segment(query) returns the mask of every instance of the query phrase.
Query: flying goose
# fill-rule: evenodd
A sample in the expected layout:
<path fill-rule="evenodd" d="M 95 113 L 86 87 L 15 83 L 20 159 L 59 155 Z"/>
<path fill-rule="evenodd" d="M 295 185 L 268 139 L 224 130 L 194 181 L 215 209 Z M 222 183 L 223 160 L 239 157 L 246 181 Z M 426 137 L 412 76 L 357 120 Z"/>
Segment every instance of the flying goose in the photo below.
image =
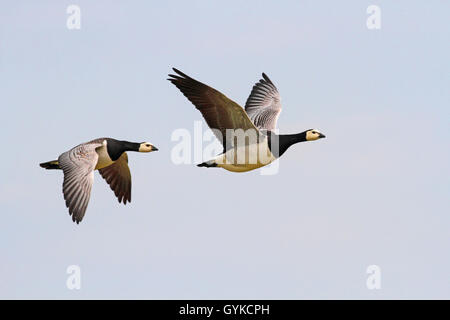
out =
<path fill-rule="evenodd" d="M 119 203 L 123 201 L 124 204 L 131 201 L 131 174 L 128 165 L 128 157 L 126 151 L 146 152 L 157 151 L 158 149 L 148 142 L 138 143 L 117 140 L 110 138 L 99 138 L 79 145 L 64 153 L 59 156 L 58 160 L 41 163 L 40 166 L 46 169 L 58 169 L 63 170 L 64 175 L 63 192 L 66 205 L 69 209 L 69 214 L 72 215 L 72 220 L 78 224 L 83 219 L 89 200 L 94 177 L 94 170 L 99 170 L 100 174 L 106 181 L 114 192 L 118 199 Z"/>
<path fill-rule="evenodd" d="M 297 134 L 279 135 L 272 132 L 276 127 L 278 117 L 281 111 L 280 93 L 266 74 L 262 74 L 263 79 L 254 85 L 245 105 L 245 110 L 239 105 L 218 91 L 188 76 L 173 67 L 174 74 L 169 74 L 168 80 L 174 84 L 194 105 L 202 114 L 208 125 L 224 147 L 223 152 L 215 158 L 197 165 L 201 167 L 220 167 L 233 172 L 244 172 L 256 169 L 269 164 L 282 155 L 292 145 L 299 142 L 317 140 L 326 136 L 315 129 L 310 129 Z M 243 139 L 238 136 L 243 134 Z"/>

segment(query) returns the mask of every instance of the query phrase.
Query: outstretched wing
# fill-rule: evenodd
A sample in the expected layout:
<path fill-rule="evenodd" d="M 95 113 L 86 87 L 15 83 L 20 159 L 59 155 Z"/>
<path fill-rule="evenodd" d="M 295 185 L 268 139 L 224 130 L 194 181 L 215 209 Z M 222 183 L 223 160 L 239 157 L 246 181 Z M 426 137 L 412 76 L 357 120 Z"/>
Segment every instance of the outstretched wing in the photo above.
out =
<path fill-rule="evenodd" d="M 231 137 L 227 137 L 227 129 L 242 129 L 246 131 L 250 129 L 259 134 L 258 130 L 248 116 L 244 109 L 236 103 L 218 91 L 188 76 L 177 69 L 173 68 L 177 75 L 169 74 L 169 79 L 195 106 L 202 114 L 208 125 L 213 131 L 224 147 L 232 146 Z"/>
<path fill-rule="evenodd" d="M 64 173 L 63 192 L 65 201 L 74 222 L 79 223 L 83 218 L 89 202 L 94 175 L 94 170 L 98 160 L 97 148 L 102 146 L 101 142 L 94 141 L 92 142 L 80 145 L 60 155 L 58 162 Z"/>
<path fill-rule="evenodd" d="M 277 120 L 282 108 L 280 95 L 277 89 L 270 79 L 263 73 L 263 79 L 254 85 L 250 95 L 247 100 L 245 107 L 245 109 L 248 115 L 258 129 L 272 130 L 276 128 Z"/>
<path fill-rule="evenodd" d="M 108 183 L 118 199 L 119 203 L 123 201 L 124 204 L 131 201 L 131 175 L 130 170 L 128 166 L 128 157 L 126 153 L 123 153 L 119 159 L 116 162 L 109 166 L 101 169 L 99 171 L 101 175 L 106 181 Z"/>

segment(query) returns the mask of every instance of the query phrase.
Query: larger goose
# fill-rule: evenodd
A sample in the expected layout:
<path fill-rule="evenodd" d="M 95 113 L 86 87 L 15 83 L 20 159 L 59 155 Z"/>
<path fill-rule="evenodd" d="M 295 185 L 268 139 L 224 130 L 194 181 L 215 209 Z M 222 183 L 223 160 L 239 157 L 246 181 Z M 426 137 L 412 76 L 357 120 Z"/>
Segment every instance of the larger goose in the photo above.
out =
<path fill-rule="evenodd" d="M 283 154 L 291 146 L 299 142 L 317 140 L 326 136 L 315 129 L 310 129 L 297 134 L 279 135 L 272 132 L 276 127 L 278 117 L 281 111 L 280 95 L 276 87 L 266 74 L 262 74 L 263 79 L 254 85 L 245 105 L 245 110 L 235 102 L 216 90 L 188 76 L 173 67 L 175 74 L 169 74 L 169 80 L 190 100 L 201 113 L 209 126 L 224 147 L 223 153 L 211 160 L 199 164 L 200 167 L 220 167 L 233 172 L 245 172 L 259 168 L 272 162 Z"/>
<path fill-rule="evenodd" d="M 127 151 L 146 152 L 157 151 L 158 149 L 148 142 L 138 143 L 117 140 L 110 138 L 99 138 L 79 145 L 64 153 L 59 156 L 58 160 L 41 163 L 40 166 L 46 169 L 62 169 L 64 174 L 63 191 L 65 202 L 73 221 L 77 223 L 81 222 L 84 216 L 89 200 L 94 177 L 94 170 L 99 170 L 101 175 L 111 187 L 118 199 L 119 203 L 123 201 L 124 204 L 131 201 L 131 176 L 128 164 L 128 160 Z"/>

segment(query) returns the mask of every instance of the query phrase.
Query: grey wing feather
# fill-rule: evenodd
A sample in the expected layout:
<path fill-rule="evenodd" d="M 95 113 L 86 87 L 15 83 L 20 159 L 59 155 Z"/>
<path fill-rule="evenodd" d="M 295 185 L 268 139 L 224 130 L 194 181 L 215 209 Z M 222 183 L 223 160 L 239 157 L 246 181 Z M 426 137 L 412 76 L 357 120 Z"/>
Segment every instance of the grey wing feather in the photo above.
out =
<path fill-rule="evenodd" d="M 234 144 L 228 131 L 229 129 L 234 130 L 241 129 L 245 131 L 250 130 L 254 130 L 259 137 L 259 132 L 244 109 L 235 102 L 228 98 L 223 94 L 213 88 L 198 81 L 188 76 L 177 69 L 173 68 L 176 74 L 170 74 L 168 79 L 189 99 L 202 114 L 208 125 L 224 147 L 224 151 Z"/>
<path fill-rule="evenodd" d="M 98 159 L 96 148 L 103 146 L 100 141 L 94 141 L 84 144 L 82 144 L 62 154 L 58 157 L 59 164 L 62 169 L 64 174 L 63 191 L 65 201 L 74 222 L 79 223 L 83 218 L 90 199 L 90 195 L 94 177 L 94 172 Z"/>
<path fill-rule="evenodd" d="M 100 169 L 99 171 L 101 175 L 106 181 L 114 192 L 118 199 L 119 203 L 123 201 L 124 204 L 131 201 L 131 175 L 130 170 L 128 164 L 128 155 L 124 152 L 118 160 L 113 164 L 107 167 Z"/>
<path fill-rule="evenodd" d="M 247 100 L 245 107 L 245 109 L 248 115 L 258 129 L 272 130 L 276 128 L 277 120 L 282 108 L 280 95 L 277 89 L 270 79 L 263 73 L 263 79 L 254 85 L 250 95 Z"/>

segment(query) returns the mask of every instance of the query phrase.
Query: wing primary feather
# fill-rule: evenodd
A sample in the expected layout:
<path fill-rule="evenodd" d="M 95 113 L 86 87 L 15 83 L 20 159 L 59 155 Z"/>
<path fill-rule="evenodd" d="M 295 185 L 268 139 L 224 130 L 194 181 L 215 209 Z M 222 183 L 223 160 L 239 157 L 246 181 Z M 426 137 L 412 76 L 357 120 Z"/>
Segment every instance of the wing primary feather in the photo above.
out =
<path fill-rule="evenodd" d="M 231 137 L 227 137 L 227 130 L 243 129 L 245 131 L 252 129 L 260 133 L 243 108 L 215 89 L 196 80 L 188 76 L 184 73 L 173 67 L 173 71 L 178 74 L 169 74 L 169 81 L 175 85 L 202 114 L 203 117 L 215 135 L 224 147 L 229 147 L 233 144 L 230 140 Z"/>

